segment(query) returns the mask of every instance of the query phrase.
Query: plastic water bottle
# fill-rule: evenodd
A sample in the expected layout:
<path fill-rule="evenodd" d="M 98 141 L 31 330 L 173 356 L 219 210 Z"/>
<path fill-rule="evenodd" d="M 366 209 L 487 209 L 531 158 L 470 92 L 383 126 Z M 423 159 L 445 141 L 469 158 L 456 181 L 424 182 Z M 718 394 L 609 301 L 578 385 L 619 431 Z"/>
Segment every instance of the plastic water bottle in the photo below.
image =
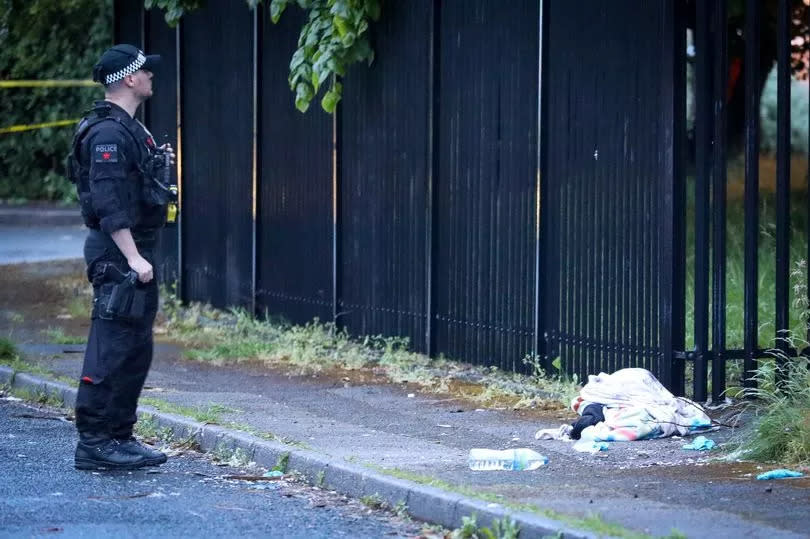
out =
<path fill-rule="evenodd" d="M 548 458 L 531 449 L 523 448 L 500 450 L 496 450 L 480 448 L 472 448 L 469 454 L 469 466 L 471 470 L 478 471 L 501 470 L 534 470 L 548 463 Z"/>

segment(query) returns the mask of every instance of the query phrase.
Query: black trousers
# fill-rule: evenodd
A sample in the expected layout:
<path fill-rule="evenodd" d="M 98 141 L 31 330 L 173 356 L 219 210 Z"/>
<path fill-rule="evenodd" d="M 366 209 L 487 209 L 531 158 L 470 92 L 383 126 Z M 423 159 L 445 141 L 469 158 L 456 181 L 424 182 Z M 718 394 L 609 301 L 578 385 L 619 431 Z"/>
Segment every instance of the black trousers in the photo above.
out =
<path fill-rule="evenodd" d="M 150 367 L 153 355 L 153 339 L 152 328 L 158 305 L 158 285 L 154 280 L 144 285 L 140 285 L 145 293 L 145 307 L 143 317 L 138 319 L 104 319 L 99 316 L 98 309 L 94 308 L 75 409 L 76 426 L 82 440 L 97 440 L 113 438 L 125 439 L 131 436 L 136 419 L 137 403 Z M 85 256 L 88 266 L 88 276 L 93 283 L 94 299 L 98 298 L 108 279 L 99 273 L 98 267 L 111 264 L 124 274 L 130 269 L 110 237 L 92 230 L 85 244 Z M 151 262 L 151 255 L 147 257 L 144 248 L 139 248 L 140 253 Z"/>

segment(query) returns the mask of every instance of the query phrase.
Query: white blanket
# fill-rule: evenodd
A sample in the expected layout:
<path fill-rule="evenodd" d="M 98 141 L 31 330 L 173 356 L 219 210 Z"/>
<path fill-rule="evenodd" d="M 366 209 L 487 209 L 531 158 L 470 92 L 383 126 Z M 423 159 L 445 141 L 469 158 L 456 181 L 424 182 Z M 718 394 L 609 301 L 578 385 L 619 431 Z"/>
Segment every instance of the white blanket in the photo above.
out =
<path fill-rule="evenodd" d="M 700 406 L 685 398 L 673 396 L 649 371 L 639 368 L 620 369 L 612 374 L 589 375 L 588 383 L 582 388 L 579 396 L 572 401 L 572 409 L 581 414 L 590 403 L 603 404 L 605 421 L 582 430 L 582 439 L 597 441 L 626 441 L 682 435 L 711 427 L 711 421 Z"/>

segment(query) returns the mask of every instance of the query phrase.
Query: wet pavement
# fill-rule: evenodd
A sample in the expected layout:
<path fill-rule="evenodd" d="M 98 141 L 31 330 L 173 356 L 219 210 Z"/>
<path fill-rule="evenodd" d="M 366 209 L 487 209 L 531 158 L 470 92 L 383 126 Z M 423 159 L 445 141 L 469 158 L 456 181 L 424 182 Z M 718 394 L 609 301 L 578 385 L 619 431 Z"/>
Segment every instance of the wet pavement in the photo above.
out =
<path fill-rule="evenodd" d="M 756 474 L 771 467 L 746 463 L 715 461 L 733 432 L 726 428 L 706 435 L 720 444 L 720 451 L 699 453 L 680 448 L 689 440 L 675 439 L 610 444 L 609 451 L 593 455 L 575 453 L 568 442 L 534 440 L 537 429 L 555 427 L 570 419 L 568 413 L 489 409 L 453 395 L 424 392 L 412 386 L 381 383 L 373 374 L 360 372 L 331 372 L 302 376 L 291 369 L 271 369 L 256 364 L 216 365 L 183 359 L 180 348 L 165 342 L 158 345 L 144 397 L 194 408 L 224 407 L 220 422 L 270 434 L 294 447 L 305 447 L 323 454 L 414 478 L 442 480 L 458 489 L 470 489 L 512 502 L 558 511 L 580 519 L 594 515 L 637 532 L 664 536 L 676 530 L 690 537 L 806 537 L 810 528 L 810 479 L 763 482 L 754 480 Z M 548 466 L 532 472 L 471 472 L 466 465 L 467 451 L 473 447 L 530 447 L 550 457 Z M 25 347 L 27 358 L 58 374 L 78 378 L 82 356 L 63 346 L 31 346 Z M 27 323 L 0 322 L 0 332 L 16 332 L 20 342 L 37 343 L 37 334 L 26 327 L 59 323 L 56 313 L 43 308 Z M 33 264 L 24 274 L 37 276 L 38 269 Z M 80 321 L 66 320 L 78 332 Z M 15 307 L 25 317 L 23 304 Z"/>
<path fill-rule="evenodd" d="M 53 260 L 75 259 L 82 256 L 83 246 L 88 230 L 82 225 L 58 225 L 44 226 L 4 225 L 0 224 L 0 265 Z"/>
<path fill-rule="evenodd" d="M 265 471 L 216 465 L 203 454 L 187 450 L 175 453 L 165 465 L 128 472 L 95 472 L 79 471 L 72 468 L 72 455 L 75 444 L 75 433 L 72 425 L 58 409 L 29 406 L 1 398 L 0 403 L 0 459 L 3 463 L 3 479 L 0 483 L 0 537 L 29 537 L 47 535 L 64 537 L 253 537 L 323 538 L 342 537 L 360 538 L 411 537 L 419 533 L 420 526 L 380 511 L 372 511 L 361 504 L 331 493 L 286 479 L 275 481 L 239 480 L 232 477 L 260 475 Z"/>

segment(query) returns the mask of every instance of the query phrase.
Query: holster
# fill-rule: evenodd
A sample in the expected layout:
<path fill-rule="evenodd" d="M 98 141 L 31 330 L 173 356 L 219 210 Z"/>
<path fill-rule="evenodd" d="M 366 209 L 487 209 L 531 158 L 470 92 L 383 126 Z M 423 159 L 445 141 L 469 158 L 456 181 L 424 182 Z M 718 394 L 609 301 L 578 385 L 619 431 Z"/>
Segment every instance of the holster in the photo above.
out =
<path fill-rule="evenodd" d="M 136 272 L 132 270 L 124 273 L 112 262 L 98 262 L 93 271 L 92 280 L 94 287 L 94 301 L 92 317 L 107 320 L 137 321 L 144 317 L 146 304 L 146 291 L 139 286 L 138 276 Z"/>

